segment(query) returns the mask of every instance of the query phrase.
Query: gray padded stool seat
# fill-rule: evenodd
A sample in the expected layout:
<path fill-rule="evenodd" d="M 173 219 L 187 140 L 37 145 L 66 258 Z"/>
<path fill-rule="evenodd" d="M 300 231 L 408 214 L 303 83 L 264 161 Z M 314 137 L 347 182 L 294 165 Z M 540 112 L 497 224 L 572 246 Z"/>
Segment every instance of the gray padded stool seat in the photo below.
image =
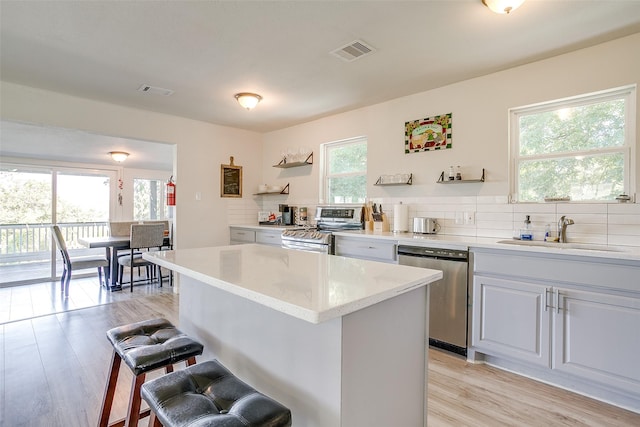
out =
<path fill-rule="evenodd" d="M 196 363 L 195 357 L 203 353 L 203 345 L 184 334 L 166 319 L 158 318 L 116 327 L 107 331 L 107 336 L 113 347 L 113 354 L 112 361 L 99 420 L 99 426 L 107 427 L 116 386 L 121 360 L 125 362 L 134 374 L 134 379 L 131 390 L 128 412 L 126 420 L 121 420 L 110 424 L 118 426 L 127 425 L 136 426 L 139 419 L 150 414 L 148 410 L 140 414 L 140 387 L 144 383 L 146 373 L 153 370 L 164 367 L 167 373 L 173 372 L 173 364 L 184 361 L 188 367 Z"/>
<path fill-rule="evenodd" d="M 250 427 L 259 426 L 270 427 L 291 426 L 292 419 L 290 410 L 274 400 L 260 393 L 236 377 L 232 373 L 216 360 L 210 360 L 152 380 L 142 385 L 141 395 L 152 410 L 150 425 L 169 427 L 185 426 L 194 427 L 214 427 L 218 426 L 231 427 Z"/>

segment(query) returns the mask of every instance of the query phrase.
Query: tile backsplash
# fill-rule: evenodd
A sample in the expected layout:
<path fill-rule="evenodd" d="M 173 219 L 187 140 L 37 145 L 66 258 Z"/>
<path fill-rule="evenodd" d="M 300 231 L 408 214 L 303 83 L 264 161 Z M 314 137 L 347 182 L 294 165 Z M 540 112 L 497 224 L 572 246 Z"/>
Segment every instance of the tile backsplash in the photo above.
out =
<path fill-rule="evenodd" d="M 531 225 L 534 235 L 534 240 L 543 240 L 547 223 L 555 233 L 559 218 L 564 214 L 576 223 L 567 227 L 567 237 L 569 242 L 579 243 L 640 246 L 640 204 L 626 203 L 558 203 L 536 204 L 509 204 L 507 197 L 490 196 L 375 198 L 370 201 L 381 204 L 391 223 L 393 223 L 393 205 L 401 202 L 409 206 L 409 224 L 414 217 L 427 217 L 436 218 L 441 227 L 439 234 L 504 239 L 511 238 L 516 230 L 521 228 L 526 216 L 530 215 Z M 297 206 L 307 206 L 311 221 L 318 201 L 299 199 L 277 195 L 261 201 L 241 199 L 231 203 L 227 212 L 229 224 L 257 224 L 257 211 L 264 210 L 278 212 L 278 205 L 282 203 Z"/>

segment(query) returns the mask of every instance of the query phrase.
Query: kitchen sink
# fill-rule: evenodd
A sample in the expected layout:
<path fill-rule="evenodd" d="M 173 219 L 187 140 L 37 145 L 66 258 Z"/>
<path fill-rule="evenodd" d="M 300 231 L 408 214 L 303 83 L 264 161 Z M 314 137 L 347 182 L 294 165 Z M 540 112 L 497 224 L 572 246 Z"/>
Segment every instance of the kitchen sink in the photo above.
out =
<path fill-rule="evenodd" d="M 608 246 L 606 245 L 591 244 L 575 243 L 560 243 L 556 242 L 534 241 L 510 239 L 512 240 L 503 240 L 496 242 L 502 244 L 507 244 L 521 246 L 542 247 L 546 247 L 560 249 L 573 249 L 593 251 L 620 252 L 625 252 L 624 248 Z"/>

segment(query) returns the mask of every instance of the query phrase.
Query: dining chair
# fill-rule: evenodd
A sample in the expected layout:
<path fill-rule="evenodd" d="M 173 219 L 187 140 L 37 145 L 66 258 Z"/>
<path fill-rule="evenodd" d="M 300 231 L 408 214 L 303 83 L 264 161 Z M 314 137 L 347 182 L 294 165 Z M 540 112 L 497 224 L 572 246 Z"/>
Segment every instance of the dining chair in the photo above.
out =
<path fill-rule="evenodd" d="M 163 224 L 165 228 L 164 231 L 164 240 L 163 245 L 160 250 L 173 250 L 173 224 L 168 220 L 146 220 L 142 222 L 145 224 Z M 169 270 L 168 276 L 170 286 L 173 286 L 173 271 Z M 163 268 L 159 267 L 160 279 L 162 282 L 163 278 L 162 273 L 162 269 Z"/>
<path fill-rule="evenodd" d="M 108 223 L 109 229 L 109 235 L 113 237 L 130 237 L 131 225 L 134 224 L 139 224 L 142 222 L 136 221 L 113 221 Z M 119 258 L 119 257 L 128 253 L 128 249 L 115 249 L 116 251 L 115 259 Z M 121 278 L 118 274 L 119 283 L 121 286 Z M 140 268 L 138 268 L 138 274 L 140 274 Z M 138 254 L 141 252 L 137 251 L 136 253 Z M 149 273 L 148 268 L 146 273 Z"/>
<path fill-rule="evenodd" d="M 142 253 L 136 251 L 155 249 L 160 249 L 164 241 L 164 224 L 157 223 L 155 224 L 131 224 L 130 235 L 130 245 L 129 254 L 118 257 L 119 271 L 119 282 L 122 283 L 122 279 L 124 267 L 130 267 L 130 285 L 131 293 L 133 290 L 133 267 L 151 267 L 152 272 L 156 265 L 142 258 Z M 151 280 L 154 274 L 151 274 Z"/>
<path fill-rule="evenodd" d="M 103 273 L 107 282 L 109 278 L 109 260 L 104 256 L 83 256 L 71 258 L 69 254 L 65 240 L 58 225 L 52 225 L 52 234 L 62 256 L 64 269 L 61 279 L 61 292 L 65 297 L 69 297 L 69 287 L 72 271 L 93 268 L 98 269 L 100 287 L 103 285 L 102 279 Z"/>
<path fill-rule="evenodd" d="M 115 222 L 109 222 L 108 227 L 109 225 L 109 232 L 110 236 L 119 237 L 124 237 L 130 235 L 130 229 L 132 224 L 137 224 L 137 221 L 117 221 Z"/>

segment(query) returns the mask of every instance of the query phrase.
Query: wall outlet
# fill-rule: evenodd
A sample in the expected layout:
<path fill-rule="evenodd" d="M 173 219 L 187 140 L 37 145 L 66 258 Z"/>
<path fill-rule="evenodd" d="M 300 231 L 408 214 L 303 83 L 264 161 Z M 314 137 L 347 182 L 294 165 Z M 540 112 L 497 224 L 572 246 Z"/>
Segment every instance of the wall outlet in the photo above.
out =
<path fill-rule="evenodd" d="M 460 225 L 464 224 L 464 212 L 457 212 L 456 210 L 455 215 L 455 223 L 456 225 Z"/>
<path fill-rule="evenodd" d="M 201 199 L 201 191 L 200 193 L 199 191 L 195 193 L 195 199 L 196 201 L 200 201 Z"/>
<path fill-rule="evenodd" d="M 464 224 L 468 225 L 472 225 L 475 224 L 475 212 L 463 212 Z"/>

